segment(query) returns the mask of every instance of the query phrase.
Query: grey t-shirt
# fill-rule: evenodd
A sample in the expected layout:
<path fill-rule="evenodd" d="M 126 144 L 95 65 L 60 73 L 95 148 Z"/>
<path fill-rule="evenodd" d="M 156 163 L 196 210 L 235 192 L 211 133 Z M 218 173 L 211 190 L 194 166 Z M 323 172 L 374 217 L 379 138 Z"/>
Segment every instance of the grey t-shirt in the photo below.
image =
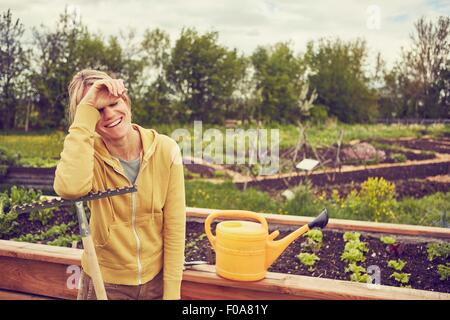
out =
<path fill-rule="evenodd" d="M 140 167 L 140 157 L 136 158 L 138 159 L 127 161 L 119 158 L 119 160 L 124 170 L 126 175 L 133 184 L 134 184 L 138 174 Z"/>

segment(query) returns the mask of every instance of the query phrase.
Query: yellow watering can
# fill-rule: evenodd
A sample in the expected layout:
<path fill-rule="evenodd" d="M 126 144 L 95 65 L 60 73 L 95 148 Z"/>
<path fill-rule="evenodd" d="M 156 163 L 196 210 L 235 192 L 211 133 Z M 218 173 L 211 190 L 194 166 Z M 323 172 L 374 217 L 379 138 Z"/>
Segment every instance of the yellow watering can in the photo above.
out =
<path fill-rule="evenodd" d="M 262 215 L 251 211 L 235 210 L 226 210 L 217 212 L 209 215 L 205 222 L 205 232 L 212 246 L 216 253 L 216 270 L 217 274 L 225 278 L 240 281 L 253 281 L 260 280 L 264 278 L 269 267 L 283 252 L 288 246 L 292 242 L 306 232 L 315 227 L 324 228 L 328 222 L 328 214 L 325 208 L 313 221 L 301 227 L 284 238 L 280 240 L 273 241 L 279 234 L 278 230 L 269 234 L 267 221 Z M 216 228 L 216 237 L 211 234 L 211 222 L 217 217 L 233 218 L 255 219 L 261 223 L 238 220 L 224 221 L 219 223 Z"/>

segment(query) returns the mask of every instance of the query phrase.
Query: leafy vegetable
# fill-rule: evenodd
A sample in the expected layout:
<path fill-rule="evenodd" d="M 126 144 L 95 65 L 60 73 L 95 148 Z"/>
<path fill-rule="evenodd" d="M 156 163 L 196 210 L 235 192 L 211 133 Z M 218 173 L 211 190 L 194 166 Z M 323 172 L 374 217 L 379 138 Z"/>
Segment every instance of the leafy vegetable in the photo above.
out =
<path fill-rule="evenodd" d="M 313 253 L 300 253 L 297 257 L 303 265 L 310 267 L 308 269 L 309 271 L 313 271 L 314 269 L 313 267 L 318 260 L 319 262 L 320 258 L 318 256 Z"/>
<path fill-rule="evenodd" d="M 399 260 L 392 260 L 388 261 L 388 267 L 390 267 L 398 271 L 402 271 L 404 267 L 406 264 L 406 262 L 402 260 L 398 259 Z"/>
<path fill-rule="evenodd" d="M 392 245 L 396 243 L 396 239 L 394 237 L 388 236 L 382 236 L 381 238 L 380 236 L 380 241 L 384 244 L 388 245 Z"/>

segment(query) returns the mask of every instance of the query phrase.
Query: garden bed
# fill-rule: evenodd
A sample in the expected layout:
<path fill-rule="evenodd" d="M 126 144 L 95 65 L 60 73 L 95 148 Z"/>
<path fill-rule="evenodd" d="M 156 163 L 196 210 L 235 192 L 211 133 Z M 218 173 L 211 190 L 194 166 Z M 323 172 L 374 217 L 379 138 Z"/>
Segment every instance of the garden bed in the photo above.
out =
<path fill-rule="evenodd" d="M 427 259 L 426 244 L 433 242 L 450 243 L 450 229 L 330 219 L 329 225 L 324 232 L 323 247 L 316 253 L 320 259 L 312 272 L 295 258 L 304 248 L 301 244 L 305 242 L 305 237 L 294 241 L 270 268 L 265 280 L 247 283 L 231 281 L 217 276 L 213 265 L 189 267 L 184 273 L 182 299 L 361 299 L 450 299 L 450 280 L 442 281 L 437 274 L 436 265 L 447 262 L 449 258 L 437 257 L 430 263 Z M 77 290 L 67 289 L 66 282 L 70 274 L 67 267 L 71 265 L 79 265 L 80 249 L 66 248 L 21 242 L 0 240 L 0 267 L 3 271 L 0 276 L 0 297 L 46 298 L 75 299 Z M 345 272 L 345 264 L 339 259 L 344 247 L 343 233 L 348 230 L 361 232 L 361 241 L 366 242 L 369 249 L 363 266 L 378 265 L 381 271 L 381 285 L 376 289 L 369 288 L 366 283 L 348 282 L 349 274 Z M 205 216 L 217 210 L 188 208 L 188 222 L 186 246 L 186 261 L 204 260 L 214 263 L 214 255 L 205 236 L 203 223 Z M 301 225 L 310 221 L 309 217 L 266 215 L 271 229 L 279 229 L 282 236 Z M 403 272 L 411 273 L 409 284 L 413 288 L 400 288 L 394 279 L 389 276 L 395 271 L 387 266 L 387 260 L 401 259 L 407 262 Z M 386 251 L 386 246 L 379 241 L 380 235 L 394 235 L 400 245 L 396 251 Z"/>
<path fill-rule="evenodd" d="M 434 176 L 423 179 L 413 179 L 395 180 L 395 199 L 400 200 L 407 197 L 420 198 L 439 192 L 445 193 L 450 192 L 450 182 L 445 179 L 449 175 L 437 175 L 439 176 Z M 341 184 L 329 184 L 314 187 L 314 193 L 319 196 L 324 195 L 327 199 L 331 198 L 333 192 L 336 190 L 341 198 L 350 194 L 353 190 L 360 191 L 361 187 L 361 183 L 345 183 Z M 280 194 L 278 190 L 265 190 L 274 195 Z"/>
<path fill-rule="evenodd" d="M 255 187 L 263 191 L 278 190 L 283 190 L 287 188 L 287 185 L 292 186 L 297 185 L 306 179 L 310 180 L 314 186 L 320 186 L 334 184 L 344 184 L 354 182 L 362 182 L 366 180 L 370 177 L 381 177 L 387 180 L 392 181 L 411 179 L 423 179 L 431 176 L 444 175 L 448 174 L 450 170 L 450 158 L 446 159 L 428 160 L 418 162 L 398 164 L 394 165 L 386 164 L 362 167 L 343 167 L 341 171 L 325 170 L 315 172 L 308 174 L 301 172 L 297 173 L 268 176 L 262 176 L 255 179 L 246 179 L 246 181 L 235 181 L 236 185 L 242 189 L 245 185 L 248 187 Z"/>

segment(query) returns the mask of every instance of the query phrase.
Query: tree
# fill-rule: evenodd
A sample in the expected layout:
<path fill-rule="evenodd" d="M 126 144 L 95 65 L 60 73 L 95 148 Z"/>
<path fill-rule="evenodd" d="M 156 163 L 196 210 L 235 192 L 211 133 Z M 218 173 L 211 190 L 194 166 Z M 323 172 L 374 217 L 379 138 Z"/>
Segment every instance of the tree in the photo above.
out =
<path fill-rule="evenodd" d="M 143 92 L 141 102 L 141 108 L 135 110 L 138 119 L 145 123 L 167 123 L 179 120 L 180 116 L 177 111 L 171 104 L 171 91 L 167 79 L 167 66 L 170 60 L 170 37 L 166 32 L 158 28 L 152 30 L 148 29 L 144 32 L 144 36 L 141 45 L 142 54 L 146 65 L 143 71 Z"/>
<path fill-rule="evenodd" d="M 239 57 L 236 50 L 229 50 L 217 43 L 218 37 L 218 32 L 210 32 L 200 35 L 194 29 L 184 29 L 172 50 L 171 59 L 167 68 L 167 78 L 178 100 L 183 107 L 184 112 L 189 120 L 201 120 L 213 123 L 222 123 L 226 115 L 226 106 L 230 101 L 231 96 L 238 82 L 244 75 L 245 65 L 243 58 Z"/>
<path fill-rule="evenodd" d="M 251 58 L 255 71 L 256 86 L 261 95 L 261 103 L 257 112 L 259 120 L 266 121 L 274 121 L 295 123 L 300 120 L 309 110 L 305 103 L 307 99 L 308 84 L 305 75 L 305 67 L 300 58 L 295 56 L 288 43 L 279 43 L 271 47 L 258 47 L 252 55 Z"/>
<path fill-rule="evenodd" d="M 60 127 L 66 124 L 65 110 L 68 103 L 67 87 L 72 77 L 80 68 L 79 60 L 80 54 L 78 44 L 81 39 L 88 37 L 88 32 L 86 27 L 82 23 L 79 17 L 74 13 L 70 13 L 66 10 L 60 16 L 55 31 L 52 32 L 47 30 L 42 25 L 41 30 L 33 29 L 34 42 L 36 47 L 35 60 L 36 69 L 32 76 L 33 85 L 38 92 L 37 107 L 39 114 L 39 123 L 35 126 L 42 127 Z M 83 68 L 87 65 L 85 60 Z"/>
<path fill-rule="evenodd" d="M 403 107 L 401 111 L 401 115 L 406 116 L 430 118 L 447 117 L 450 115 L 449 104 L 449 94 L 450 90 L 449 81 L 450 59 L 450 17 L 439 17 L 436 23 L 428 21 L 424 18 L 420 18 L 415 24 L 415 33 L 411 34 L 411 47 L 408 49 L 403 49 L 401 59 L 395 66 L 389 76 L 395 78 L 395 86 L 388 87 L 392 92 L 396 92 L 398 97 L 403 103 Z"/>
<path fill-rule="evenodd" d="M 369 121 L 377 116 L 378 112 L 376 90 L 370 87 L 370 78 L 367 74 L 366 65 L 368 52 L 365 41 L 359 40 L 346 42 L 339 39 L 332 40 L 328 39 L 321 39 L 316 42 L 310 41 L 307 45 L 307 50 L 305 54 L 305 62 L 308 67 L 309 80 L 312 86 L 318 92 L 318 103 L 327 107 L 330 115 L 336 116 L 339 120 L 350 123 L 354 122 Z"/>
<path fill-rule="evenodd" d="M 27 52 L 23 47 L 21 42 L 21 38 L 24 32 L 23 24 L 19 20 L 13 21 L 12 14 L 9 9 L 0 16 L 0 128 L 5 129 L 12 129 L 15 127 L 16 115 L 20 107 L 24 106 L 23 101 L 18 100 L 18 96 L 25 95 L 26 88 L 23 84 L 26 80 L 25 73 L 29 66 L 29 62 Z"/>

